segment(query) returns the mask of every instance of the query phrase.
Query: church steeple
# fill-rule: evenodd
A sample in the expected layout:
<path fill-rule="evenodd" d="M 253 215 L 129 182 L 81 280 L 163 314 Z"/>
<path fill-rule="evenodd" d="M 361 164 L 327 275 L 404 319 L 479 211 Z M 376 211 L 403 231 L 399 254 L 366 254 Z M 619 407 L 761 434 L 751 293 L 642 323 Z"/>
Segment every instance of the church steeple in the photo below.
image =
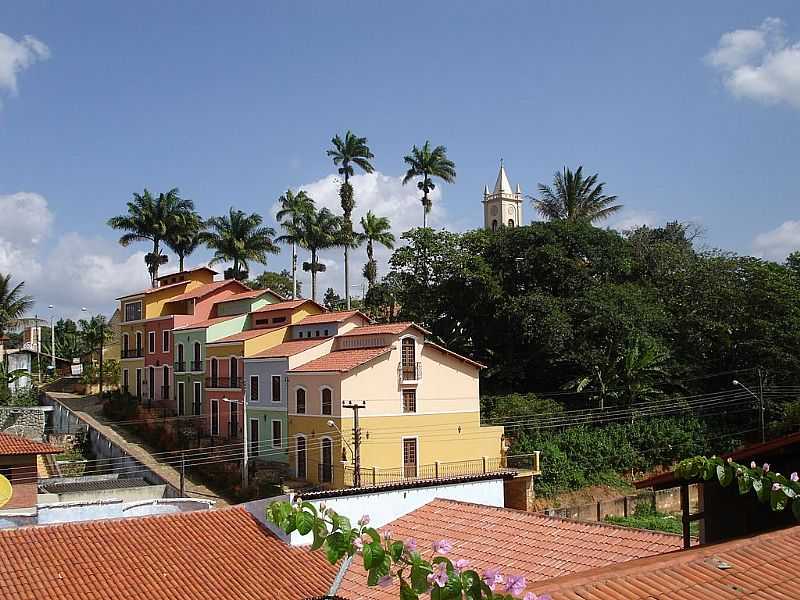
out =
<path fill-rule="evenodd" d="M 495 230 L 503 226 L 514 227 L 519 225 L 522 220 L 522 205 L 523 197 L 521 187 L 518 183 L 514 192 L 506 172 L 503 159 L 500 159 L 500 166 L 493 192 L 489 193 L 488 185 L 485 187 L 483 202 L 484 206 L 485 228 Z"/>

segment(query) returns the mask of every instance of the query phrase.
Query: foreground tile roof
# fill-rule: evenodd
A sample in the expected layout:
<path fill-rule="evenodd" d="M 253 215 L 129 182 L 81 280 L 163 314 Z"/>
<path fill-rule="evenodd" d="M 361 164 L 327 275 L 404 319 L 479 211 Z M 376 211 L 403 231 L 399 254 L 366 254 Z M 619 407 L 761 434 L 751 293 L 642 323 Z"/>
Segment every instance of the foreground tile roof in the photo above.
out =
<path fill-rule="evenodd" d="M 0 433 L 0 456 L 22 455 L 41 454 L 49 454 L 60 453 L 63 451 L 49 444 L 33 441 L 23 437 L 4 433 Z"/>
<path fill-rule="evenodd" d="M 364 348 L 334 351 L 319 358 L 294 368 L 288 371 L 292 373 L 307 372 L 347 372 L 375 358 L 391 351 L 391 347 L 386 346 L 374 348 Z"/>
<path fill-rule="evenodd" d="M 365 314 L 358 310 L 352 310 L 348 311 L 342 311 L 328 312 L 316 315 L 311 315 L 294 325 L 307 325 L 329 323 L 337 323 L 342 322 L 357 315 L 362 316 L 365 321 L 369 322 L 371 320 Z"/>
<path fill-rule="evenodd" d="M 508 509 L 437 499 L 385 526 L 382 531 L 391 531 L 392 537 L 401 540 L 415 538 L 420 552 L 429 557 L 432 553 L 431 546 L 435 540 L 446 539 L 453 543 L 452 558 L 470 560 L 470 566 L 480 572 L 485 568 L 500 567 L 504 573 L 522 574 L 530 581 L 539 581 L 679 549 L 682 545 L 680 536 L 614 526 L 601 523 L 579 522 Z M 394 600 L 399 596 L 397 586 L 385 588 L 368 587 L 363 564 L 355 560 L 337 593 L 343 597 L 355 599 Z"/>
<path fill-rule="evenodd" d="M 325 559 L 324 552 L 289 546 L 262 527 L 244 508 L 236 507 L 167 515 L 0 530 L 0 600 L 260 600 L 265 599 L 297 600 L 326 594 L 338 570 Z"/>
<path fill-rule="evenodd" d="M 312 348 L 330 340 L 330 338 L 312 338 L 310 339 L 303 339 L 291 340 L 275 346 L 255 355 L 246 358 L 281 358 L 293 356 L 310 348 Z"/>
<path fill-rule="evenodd" d="M 800 525 L 791 528 L 745 539 L 699 547 L 679 552 L 637 560 L 626 564 L 598 569 L 529 586 L 539 593 L 549 592 L 554 600 L 651 600 L 683 600 L 706 599 L 720 600 L 761 599 L 772 598 L 786 600 L 800 598 Z"/>

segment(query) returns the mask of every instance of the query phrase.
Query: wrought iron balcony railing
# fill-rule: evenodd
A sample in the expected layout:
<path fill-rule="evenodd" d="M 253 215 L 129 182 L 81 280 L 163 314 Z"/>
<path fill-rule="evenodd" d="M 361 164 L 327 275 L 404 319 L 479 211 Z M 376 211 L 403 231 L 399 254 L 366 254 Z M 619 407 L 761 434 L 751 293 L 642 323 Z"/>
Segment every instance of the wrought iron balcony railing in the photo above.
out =
<path fill-rule="evenodd" d="M 121 352 L 121 358 L 125 359 L 134 358 L 140 358 L 144 356 L 143 348 L 130 348 L 128 349 L 123 349 Z"/>
<path fill-rule="evenodd" d="M 411 364 L 405 364 L 401 362 L 398 365 L 398 377 L 400 383 L 417 382 L 422 380 L 422 363 L 418 362 Z"/>
<path fill-rule="evenodd" d="M 243 378 L 237 377 L 209 377 L 205 379 L 205 384 L 207 389 L 241 389 L 244 383 Z"/>

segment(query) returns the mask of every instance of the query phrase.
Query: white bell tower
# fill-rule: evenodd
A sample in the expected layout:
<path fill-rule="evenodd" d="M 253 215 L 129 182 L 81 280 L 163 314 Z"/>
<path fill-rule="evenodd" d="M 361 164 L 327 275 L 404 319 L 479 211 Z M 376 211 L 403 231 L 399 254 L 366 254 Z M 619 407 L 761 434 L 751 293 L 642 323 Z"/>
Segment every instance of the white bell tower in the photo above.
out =
<path fill-rule="evenodd" d="M 513 227 L 519 226 L 522 222 L 522 212 L 523 196 L 519 183 L 513 192 L 501 158 L 499 171 L 493 192 L 489 192 L 488 186 L 486 186 L 483 194 L 484 216 L 484 228 L 495 231 L 502 226 Z"/>

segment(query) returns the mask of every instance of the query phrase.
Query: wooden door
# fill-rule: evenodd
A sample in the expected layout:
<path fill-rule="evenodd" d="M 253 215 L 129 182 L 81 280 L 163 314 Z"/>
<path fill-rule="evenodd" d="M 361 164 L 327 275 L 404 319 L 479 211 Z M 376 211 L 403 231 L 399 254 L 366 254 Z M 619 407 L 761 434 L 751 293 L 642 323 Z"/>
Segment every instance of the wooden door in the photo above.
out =
<path fill-rule="evenodd" d="M 412 478 L 417 477 L 418 462 L 417 441 L 416 439 L 403 439 L 403 460 L 404 476 L 407 478 Z"/>
<path fill-rule="evenodd" d="M 211 433 L 213 437 L 219 435 L 219 401 L 215 399 L 211 401 Z"/>

